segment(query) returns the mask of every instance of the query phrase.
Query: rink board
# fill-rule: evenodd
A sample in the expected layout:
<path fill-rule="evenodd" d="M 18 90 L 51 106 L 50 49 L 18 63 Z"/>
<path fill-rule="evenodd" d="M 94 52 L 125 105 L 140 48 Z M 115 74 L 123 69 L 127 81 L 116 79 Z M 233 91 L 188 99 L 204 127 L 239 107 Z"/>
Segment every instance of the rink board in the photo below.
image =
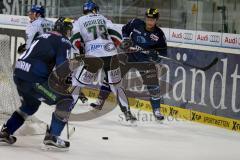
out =
<path fill-rule="evenodd" d="M 238 132 L 240 132 L 240 120 L 233 119 L 219 116 L 217 116 L 205 113 L 187 109 L 184 109 L 176 106 L 172 106 L 164 104 L 161 104 L 161 113 L 165 115 L 165 116 L 169 116 L 177 120 L 177 119 L 184 120 L 201 123 L 204 124 L 218 127 Z M 139 99 L 129 98 L 131 108 L 142 110 L 150 112 L 152 111 L 152 109 L 149 101 L 141 100 Z M 99 92 L 97 89 L 84 89 L 83 91 L 87 97 L 96 98 Z M 108 101 L 115 102 L 115 98 L 112 93 L 108 99 Z"/>

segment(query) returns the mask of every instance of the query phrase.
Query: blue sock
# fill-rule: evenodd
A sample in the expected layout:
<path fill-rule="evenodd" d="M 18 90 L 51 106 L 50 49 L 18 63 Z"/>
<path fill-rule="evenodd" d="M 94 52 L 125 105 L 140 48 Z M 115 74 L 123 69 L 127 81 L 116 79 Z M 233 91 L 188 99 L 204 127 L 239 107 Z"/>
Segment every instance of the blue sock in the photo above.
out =
<path fill-rule="evenodd" d="M 51 135 L 60 136 L 62 131 L 64 128 L 66 123 L 62 121 L 58 118 L 57 118 L 55 114 L 53 112 L 52 117 L 52 119 L 50 127 L 50 133 Z"/>
<path fill-rule="evenodd" d="M 7 129 L 8 133 L 12 135 L 17 130 L 22 126 L 25 120 L 17 111 L 15 111 L 7 122 L 5 126 L 7 127 Z"/>
<path fill-rule="evenodd" d="M 157 109 L 160 109 L 160 99 L 162 98 L 155 98 L 151 97 L 150 100 L 150 101 L 152 108 L 153 111 Z"/>

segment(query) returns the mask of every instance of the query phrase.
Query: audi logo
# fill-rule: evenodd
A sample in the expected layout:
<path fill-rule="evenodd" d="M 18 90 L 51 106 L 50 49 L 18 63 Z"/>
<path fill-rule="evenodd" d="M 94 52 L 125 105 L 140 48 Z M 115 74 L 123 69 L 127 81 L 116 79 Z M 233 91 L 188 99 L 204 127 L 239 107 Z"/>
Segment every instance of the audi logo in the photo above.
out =
<path fill-rule="evenodd" d="M 212 42 L 219 43 L 220 41 L 220 36 L 216 35 L 209 35 L 209 41 Z"/>
<path fill-rule="evenodd" d="M 183 38 L 186 40 L 193 40 L 193 34 L 191 33 L 184 33 Z"/>

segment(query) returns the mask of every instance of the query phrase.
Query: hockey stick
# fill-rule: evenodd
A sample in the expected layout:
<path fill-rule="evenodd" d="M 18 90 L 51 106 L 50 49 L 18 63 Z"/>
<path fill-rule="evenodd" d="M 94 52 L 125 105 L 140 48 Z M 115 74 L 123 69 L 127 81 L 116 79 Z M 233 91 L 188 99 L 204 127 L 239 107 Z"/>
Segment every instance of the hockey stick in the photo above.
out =
<path fill-rule="evenodd" d="M 69 123 L 67 121 L 66 125 L 67 131 L 67 139 L 71 139 L 69 138 L 74 134 L 75 130 L 75 129 L 74 125 L 70 130 L 69 125 Z"/>
<path fill-rule="evenodd" d="M 207 66 L 201 67 L 203 66 L 198 66 L 194 65 L 184 62 L 178 61 L 178 60 L 163 56 L 159 55 L 158 54 L 158 58 L 159 58 L 171 61 L 177 64 L 183 65 L 194 68 L 199 69 L 203 71 L 207 71 L 208 70 L 213 66 L 219 61 L 218 57 L 214 58 L 211 63 L 210 62 Z M 130 47 L 128 51 L 122 52 L 120 52 L 120 54 L 124 53 L 129 54 L 134 53 L 138 51 L 140 51 L 144 53 L 145 54 L 146 54 L 152 51 L 157 52 L 156 50 L 145 50 L 132 47 Z"/>
<path fill-rule="evenodd" d="M 203 71 L 207 71 L 208 70 L 217 63 L 219 59 L 217 57 L 213 59 L 211 63 L 210 62 L 207 66 L 201 67 L 203 66 L 198 66 L 194 65 L 184 62 L 179 61 L 168 57 L 163 57 L 165 56 L 158 55 L 158 57 L 164 59 L 172 61 L 175 63 L 182 65 L 183 65 L 194 68 L 199 69 Z"/>
<path fill-rule="evenodd" d="M 69 123 L 67 121 L 66 125 L 67 129 L 67 139 L 69 139 L 70 138 L 69 133 Z"/>

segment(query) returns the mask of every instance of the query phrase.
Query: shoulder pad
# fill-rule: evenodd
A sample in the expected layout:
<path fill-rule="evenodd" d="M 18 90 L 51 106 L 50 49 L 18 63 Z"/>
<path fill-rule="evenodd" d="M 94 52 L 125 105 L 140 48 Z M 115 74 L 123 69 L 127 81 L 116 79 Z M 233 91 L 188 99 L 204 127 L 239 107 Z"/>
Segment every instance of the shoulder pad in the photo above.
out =
<path fill-rule="evenodd" d="M 135 18 L 137 19 L 133 19 L 129 22 L 137 25 L 141 24 L 145 24 L 145 22 L 143 20 L 139 19 Z"/>
<path fill-rule="evenodd" d="M 163 34 L 164 36 L 164 34 L 163 30 L 159 27 L 156 28 L 158 29 L 156 29 L 159 34 Z"/>
<path fill-rule="evenodd" d="M 66 39 L 68 38 L 62 37 L 61 40 L 61 42 L 66 44 L 70 46 L 71 48 L 72 45 L 70 41 L 71 40 Z"/>

